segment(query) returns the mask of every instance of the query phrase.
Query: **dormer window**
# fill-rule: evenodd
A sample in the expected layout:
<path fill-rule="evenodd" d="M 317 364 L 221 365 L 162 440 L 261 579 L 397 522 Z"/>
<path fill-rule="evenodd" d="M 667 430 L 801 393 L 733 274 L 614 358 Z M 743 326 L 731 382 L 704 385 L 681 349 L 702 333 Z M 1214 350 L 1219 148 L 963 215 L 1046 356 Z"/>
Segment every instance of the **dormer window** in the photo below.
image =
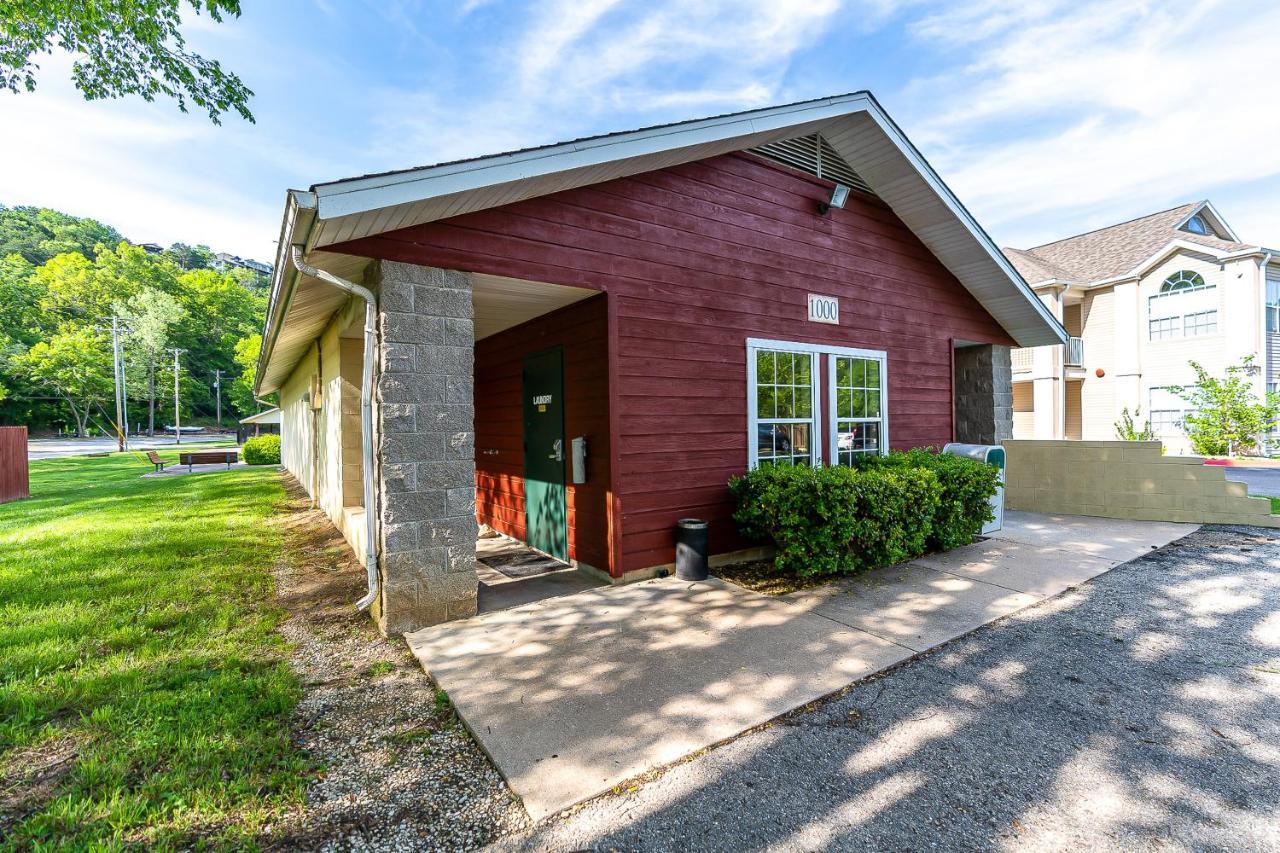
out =
<path fill-rule="evenodd" d="M 1213 236 L 1213 232 L 1205 219 L 1201 214 L 1197 213 L 1188 220 L 1184 227 L 1188 232 L 1200 235 L 1209 236 Z"/>

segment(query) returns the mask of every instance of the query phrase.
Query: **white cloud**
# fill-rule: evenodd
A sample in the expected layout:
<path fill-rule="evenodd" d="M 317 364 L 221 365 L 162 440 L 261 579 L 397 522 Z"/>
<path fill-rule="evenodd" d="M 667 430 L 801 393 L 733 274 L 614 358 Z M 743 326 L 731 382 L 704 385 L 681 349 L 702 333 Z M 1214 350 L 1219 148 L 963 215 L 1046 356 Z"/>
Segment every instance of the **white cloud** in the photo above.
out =
<path fill-rule="evenodd" d="M 823 35 L 839 5 L 838 0 L 776 0 L 624 3 L 620 0 L 549 0 L 538 5 L 510 41 L 488 45 L 488 57 L 513 57 L 508 69 L 486 79 L 479 73 L 424 90 L 387 89 L 372 95 L 376 104 L 369 163 L 357 171 L 394 168 L 485 154 L 600 132 L 767 104 L 776 100 L 791 58 Z"/>
<path fill-rule="evenodd" d="M 1206 196 L 1235 183 L 1280 180 L 1280 113 L 1264 106 L 1280 77 L 1274 58 L 1274 30 L 1280 23 L 1280 6 L 1269 4 L 1102 2 L 1083 3 L 988 1 L 978 5 L 934 12 L 911 27 L 916 38 L 945 50 L 961 48 L 974 57 L 953 73 L 915 82 L 907 92 L 917 117 L 908 124 L 925 147 L 943 152 L 934 159 L 957 193 L 998 237 L 1014 245 L 1034 244 Z M 1253 217 L 1236 226 L 1244 238 L 1264 242 L 1280 237 L 1280 208 L 1269 216 Z"/>
<path fill-rule="evenodd" d="M 213 128 L 203 115 L 181 115 L 169 105 L 111 102 L 86 103 L 64 78 L 61 60 L 49 60 L 37 94 L 0 94 L 6 132 L 0 135 L 0 203 L 47 206 L 103 220 L 137 241 L 216 243 L 217 248 L 263 256 L 270 250 L 270 235 L 263 230 L 265 206 L 247 194 L 249 187 L 237 184 L 234 172 L 220 172 L 209 162 L 183 152 L 206 151 L 210 140 L 223 129 Z"/>

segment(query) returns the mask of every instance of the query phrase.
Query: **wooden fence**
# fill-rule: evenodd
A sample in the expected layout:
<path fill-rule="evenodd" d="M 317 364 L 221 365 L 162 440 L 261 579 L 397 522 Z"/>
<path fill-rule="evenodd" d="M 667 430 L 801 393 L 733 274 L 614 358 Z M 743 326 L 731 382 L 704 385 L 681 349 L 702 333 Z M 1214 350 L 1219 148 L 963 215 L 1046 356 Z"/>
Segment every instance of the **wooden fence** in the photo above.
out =
<path fill-rule="evenodd" d="M 6 427 L 0 425 L 0 503 L 21 499 L 29 497 L 29 485 L 27 428 L 23 426 Z"/>

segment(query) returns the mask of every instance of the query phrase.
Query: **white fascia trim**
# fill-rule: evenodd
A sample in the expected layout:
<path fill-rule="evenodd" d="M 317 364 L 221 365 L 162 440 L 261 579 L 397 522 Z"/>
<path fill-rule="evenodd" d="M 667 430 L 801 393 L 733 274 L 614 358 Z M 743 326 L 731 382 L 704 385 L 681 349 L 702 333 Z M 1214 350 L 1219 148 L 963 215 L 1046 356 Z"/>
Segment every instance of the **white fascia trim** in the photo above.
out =
<path fill-rule="evenodd" d="M 1242 242 L 1233 230 L 1209 200 L 1204 200 L 1194 209 L 1184 217 L 1174 226 L 1175 230 L 1182 230 L 1187 223 L 1196 215 L 1203 212 L 1207 212 L 1214 225 L 1233 242 Z"/>
<path fill-rule="evenodd" d="M 1068 340 L 1065 330 L 986 233 L 901 130 L 868 91 L 852 94 L 590 139 L 458 163 L 315 185 L 312 189 L 319 220 L 327 220 L 538 177 L 596 165 L 652 155 L 706 143 L 727 141 L 799 126 L 812 126 L 865 111 L 1015 288 L 1024 297 L 1063 344 Z"/>
<path fill-rule="evenodd" d="M 859 93 L 606 136 L 462 162 L 314 185 L 313 190 L 319 201 L 323 220 L 331 219 L 470 190 L 697 145 L 783 129 L 790 126 L 832 119 L 867 109 L 872 103 L 868 93 Z"/>
<path fill-rule="evenodd" d="M 314 193 L 298 190 L 289 190 L 278 239 L 276 259 L 265 316 L 262 345 L 256 370 L 254 395 L 273 392 L 276 388 L 263 389 L 261 384 L 294 293 L 299 275 L 289 257 L 293 243 L 301 239 L 304 245 L 308 244 L 316 217 L 317 201 Z"/>
<path fill-rule="evenodd" d="M 1056 331 L 1059 343 L 1067 344 L 1068 335 L 1061 323 L 1043 303 L 1000 249 L 953 193 L 933 168 L 873 97 L 869 96 L 868 113 L 910 162 L 934 192 L 965 227 L 993 261 L 1022 294 L 1032 304 L 1051 329 Z"/>

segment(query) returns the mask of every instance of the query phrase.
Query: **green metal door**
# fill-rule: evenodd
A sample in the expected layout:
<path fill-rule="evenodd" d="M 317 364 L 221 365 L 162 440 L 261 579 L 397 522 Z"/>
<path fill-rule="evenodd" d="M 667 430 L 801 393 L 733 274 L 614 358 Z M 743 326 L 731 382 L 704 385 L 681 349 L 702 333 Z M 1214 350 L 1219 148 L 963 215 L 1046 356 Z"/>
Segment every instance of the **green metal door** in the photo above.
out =
<path fill-rule="evenodd" d="M 556 348 L 526 357 L 523 365 L 524 481 L 527 543 L 561 560 L 568 560 L 565 467 L 566 448 L 564 434 L 562 349 Z"/>

